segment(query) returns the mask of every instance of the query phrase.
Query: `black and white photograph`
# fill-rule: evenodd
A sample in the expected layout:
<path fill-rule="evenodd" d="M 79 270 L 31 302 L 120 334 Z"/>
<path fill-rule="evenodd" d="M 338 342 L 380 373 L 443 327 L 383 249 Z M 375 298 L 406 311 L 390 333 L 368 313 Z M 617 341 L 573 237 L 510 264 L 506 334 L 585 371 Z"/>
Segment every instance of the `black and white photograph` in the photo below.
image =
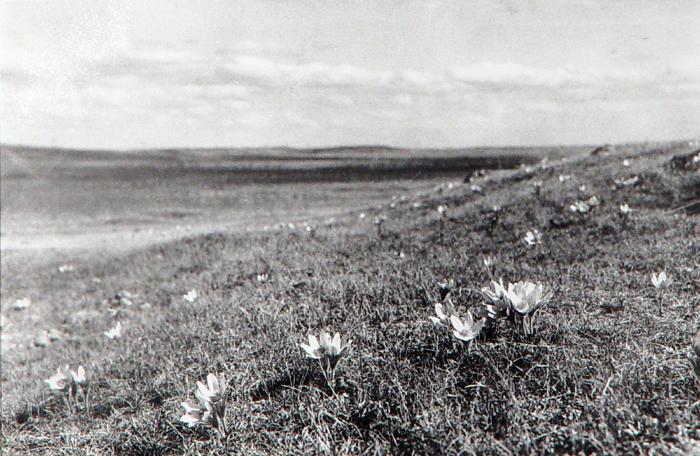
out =
<path fill-rule="evenodd" d="M 0 0 L 0 455 L 700 455 L 700 1 L 687 0 Z"/>

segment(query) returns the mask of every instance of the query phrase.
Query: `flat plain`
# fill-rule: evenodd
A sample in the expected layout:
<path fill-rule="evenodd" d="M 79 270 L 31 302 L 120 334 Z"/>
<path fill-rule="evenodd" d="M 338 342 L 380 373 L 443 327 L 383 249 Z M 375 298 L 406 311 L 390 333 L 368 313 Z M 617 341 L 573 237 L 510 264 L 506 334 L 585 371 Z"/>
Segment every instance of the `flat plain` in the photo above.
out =
<path fill-rule="evenodd" d="M 2 147 L 2 447 L 4 453 L 87 454 L 397 454 L 690 453 L 700 451 L 700 388 L 690 365 L 692 338 L 698 328 L 700 256 L 698 141 L 661 144 L 619 145 L 590 155 L 594 147 L 409 151 L 378 147 L 307 150 L 284 149 L 97 152 Z M 541 281 L 553 297 L 536 319 L 533 334 L 521 335 L 503 322 L 491 321 L 475 342 L 466 345 L 429 321 L 443 281 L 453 280 L 451 295 L 460 314 L 483 309 L 490 276 L 481 262 L 485 254 L 496 258 L 495 275 L 507 281 Z M 192 398 L 195 383 L 211 373 L 226 375 L 228 443 L 206 426 L 187 427 L 179 422 L 182 401 Z M 353 344 L 338 366 L 333 388 L 298 345 L 321 330 L 337 331 Z M 90 401 L 71 412 L 44 382 L 58 367 L 84 365 L 90 380 Z M 656 289 L 649 275 L 664 270 L 674 279 L 670 288 Z M 103 334 L 118 321 L 124 326 L 122 338 L 110 339 Z M 571 205 L 594 197 L 598 201 L 584 212 L 571 211 Z M 527 232 L 536 230 L 543 236 L 533 247 L 523 241 Z M 28 308 L 16 310 L 13 303 L 30 297 Z M 462 180 L 476 169 L 488 169 L 468 182 Z M 198 292 L 194 302 L 182 298 L 190 289 Z M 632 209 L 625 217 L 619 210 L 624 203 Z"/>

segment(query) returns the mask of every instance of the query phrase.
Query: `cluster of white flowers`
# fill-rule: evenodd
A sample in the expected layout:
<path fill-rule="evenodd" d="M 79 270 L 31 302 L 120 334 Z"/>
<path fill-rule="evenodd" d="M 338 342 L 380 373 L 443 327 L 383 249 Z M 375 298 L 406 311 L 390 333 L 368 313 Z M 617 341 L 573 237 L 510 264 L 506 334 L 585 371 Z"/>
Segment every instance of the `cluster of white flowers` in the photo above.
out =
<path fill-rule="evenodd" d="M 260 273 L 256 275 L 256 279 L 258 283 L 264 283 L 268 282 L 269 278 L 269 274 L 267 273 Z"/>
<path fill-rule="evenodd" d="M 533 333 L 534 318 L 537 312 L 551 297 L 551 293 L 546 293 L 543 284 L 526 281 L 521 281 L 514 283 L 510 283 L 505 287 L 501 278 L 498 282 L 492 281 L 489 288 L 483 288 L 482 293 L 489 302 L 486 306 L 489 318 L 495 320 L 506 318 L 513 323 L 517 330 L 526 336 Z"/>
<path fill-rule="evenodd" d="M 600 203 L 598 197 L 594 195 L 586 200 L 580 200 L 575 202 L 568 207 L 573 212 L 577 212 L 583 214 L 589 212 L 592 208 L 598 206 Z"/>
<path fill-rule="evenodd" d="M 449 295 L 441 302 L 436 302 L 434 306 L 435 316 L 429 316 L 430 321 L 436 326 L 445 329 L 451 329 L 454 337 L 465 342 L 471 342 L 477 338 L 484 326 L 487 319 L 483 318 L 475 320 L 474 315 L 468 310 L 464 319 L 460 318 Z"/>
<path fill-rule="evenodd" d="M 532 229 L 534 230 L 528 230 L 525 235 L 524 240 L 529 246 L 534 246 L 542 243 L 542 234 L 536 229 Z"/>
<path fill-rule="evenodd" d="M 193 289 L 192 289 L 187 292 L 187 293 L 183 295 L 183 299 L 187 302 L 189 303 L 193 303 L 197 300 L 198 296 L 198 294 L 197 290 Z"/>
<path fill-rule="evenodd" d="M 534 318 L 537 312 L 551 297 L 551 293 L 546 293 L 543 284 L 522 281 L 505 286 L 502 279 L 492 280 L 490 286 L 482 289 L 482 293 L 487 302 L 485 306 L 487 316 L 477 319 L 471 311 L 467 311 L 465 318 L 460 318 L 449 295 L 440 302 L 435 303 L 434 308 L 435 315 L 428 318 L 436 327 L 447 328 L 450 324 L 455 338 L 466 342 L 471 342 L 477 338 L 487 322 L 487 318 L 495 321 L 506 318 L 513 323 L 517 331 L 525 335 L 531 335 L 533 331 Z"/>
<path fill-rule="evenodd" d="M 58 272 L 62 273 L 74 271 L 74 266 L 71 264 L 64 264 L 59 266 L 58 267 Z"/>
<path fill-rule="evenodd" d="M 218 432 L 226 440 L 228 433 L 225 422 L 226 400 L 226 380 L 222 373 L 218 378 L 215 374 L 211 373 L 207 377 L 207 386 L 197 380 L 196 387 L 195 396 L 199 402 L 185 401 L 180 404 L 185 411 L 180 420 L 183 423 L 190 427 L 200 424 L 210 427 Z"/>
<path fill-rule="evenodd" d="M 87 408 L 88 404 L 89 385 L 87 374 L 83 366 L 79 365 L 76 371 L 72 370 L 68 365 L 62 368 L 58 368 L 55 374 L 45 380 L 50 390 L 56 394 L 60 395 L 65 402 L 71 412 L 78 406 L 79 400 L 82 397 L 84 407 Z"/>
<path fill-rule="evenodd" d="M 577 212 L 583 214 L 587 213 L 590 209 L 590 206 L 584 201 L 577 201 L 575 202 L 569 206 L 570 211 L 575 212 Z"/>

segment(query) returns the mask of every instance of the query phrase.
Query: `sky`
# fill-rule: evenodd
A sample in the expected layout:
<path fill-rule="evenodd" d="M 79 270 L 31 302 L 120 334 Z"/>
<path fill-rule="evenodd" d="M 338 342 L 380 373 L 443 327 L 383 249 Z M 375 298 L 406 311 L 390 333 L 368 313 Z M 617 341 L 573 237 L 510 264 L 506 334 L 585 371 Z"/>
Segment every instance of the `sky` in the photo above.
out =
<path fill-rule="evenodd" d="M 404 147 L 449 147 L 498 145 L 587 144 L 700 137 L 700 2 L 696 0 L 661 1 L 597 0 L 485 0 L 463 1 L 432 0 L 360 1 L 292 0 L 220 1 L 47 1 L 25 0 L 0 3 L 0 142 L 13 144 L 114 149 L 169 147 L 328 146 L 346 144 L 383 144 Z"/>

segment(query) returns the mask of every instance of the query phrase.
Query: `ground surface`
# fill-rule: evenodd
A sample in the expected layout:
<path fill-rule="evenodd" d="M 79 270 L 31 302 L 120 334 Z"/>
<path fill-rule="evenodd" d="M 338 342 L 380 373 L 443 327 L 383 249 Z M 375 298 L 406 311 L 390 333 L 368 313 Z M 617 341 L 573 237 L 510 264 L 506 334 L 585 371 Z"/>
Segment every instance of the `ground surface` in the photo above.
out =
<path fill-rule="evenodd" d="M 308 152 L 307 165 L 285 159 L 290 151 L 280 151 L 277 166 L 249 154 L 204 170 L 181 153 L 177 170 L 170 169 L 174 152 L 154 152 L 136 173 L 129 160 L 116 168 L 111 154 L 108 163 L 75 166 L 58 164 L 49 172 L 35 167 L 42 160 L 18 153 L 2 154 L 3 305 L 2 428 L 4 452 L 163 454 L 222 452 L 223 444 L 213 431 L 179 425 L 180 401 L 193 398 L 194 382 L 215 371 L 228 376 L 229 451 L 248 454 L 333 453 L 648 453 L 678 453 L 699 451 L 700 394 L 689 364 L 690 340 L 698 327 L 700 256 L 698 214 L 682 209 L 700 197 L 698 168 L 670 166 L 672 156 L 689 156 L 699 145 L 685 142 L 671 145 L 621 146 L 593 157 L 583 150 L 538 152 L 554 158 L 527 169 L 493 171 L 473 182 L 484 190 L 475 194 L 467 183 L 435 188 L 437 182 L 462 181 L 432 161 L 418 161 L 422 180 L 406 180 L 421 155 L 416 151 L 410 166 L 385 149 L 372 168 L 365 157 L 378 151 L 356 151 L 357 165 L 335 151 Z M 490 326 L 471 349 L 429 323 L 440 280 L 456 279 L 455 298 L 460 313 L 483 306 L 479 289 L 489 281 L 479 259 L 488 252 L 498 258 L 497 274 L 507 281 L 541 280 L 555 296 L 536 321 L 534 334 L 525 338 L 501 322 Z M 336 387 L 330 390 L 315 364 L 304 358 L 297 344 L 322 329 L 337 331 L 353 342 L 349 356 L 340 362 Z M 64 363 L 85 365 L 91 378 L 91 405 L 73 415 L 49 392 L 43 380 Z M 23 223 L 53 239 L 65 227 L 68 236 L 93 235 L 112 219 L 119 228 L 97 256 L 90 242 L 22 248 Z M 175 219 L 203 231 L 227 231 L 158 243 L 128 243 L 123 232 L 150 226 L 158 237 Z M 569 204 L 596 195 L 602 204 L 583 215 L 570 212 Z M 650 273 L 666 269 L 676 281 L 663 291 L 651 287 Z M 53 330 L 57 336 L 45 346 L 33 347 L 34 332 Z M 125 327 L 122 339 L 110 340 L 101 334 L 119 320 Z M 543 244 L 530 248 L 522 239 L 533 228 L 543 233 Z M 108 299 L 122 289 L 132 293 L 131 306 Z M 319 179 L 308 168 L 319 166 L 342 177 Z M 27 310 L 12 310 L 13 301 L 29 296 L 33 302 Z M 622 202 L 633 210 L 625 224 L 618 211 Z M 200 296 L 193 304 L 181 298 L 191 288 Z M 313 234 L 298 226 L 307 218 L 316 228 Z M 257 229 L 242 229 L 231 220 L 240 218 Z M 447 204 L 447 219 L 441 219 L 435 208 Z M 380 230 L 372 222 L 379 215 L 388 217 Z M 539 198 L 534 195 L 533 181 L 543 181 Z M 105 176 L 125 176 L 105 187 Z M 59 272 L 56 267 L 69 262 L 74 270 Z M 294 220 L 294 229 L 276 226 Z"/>

